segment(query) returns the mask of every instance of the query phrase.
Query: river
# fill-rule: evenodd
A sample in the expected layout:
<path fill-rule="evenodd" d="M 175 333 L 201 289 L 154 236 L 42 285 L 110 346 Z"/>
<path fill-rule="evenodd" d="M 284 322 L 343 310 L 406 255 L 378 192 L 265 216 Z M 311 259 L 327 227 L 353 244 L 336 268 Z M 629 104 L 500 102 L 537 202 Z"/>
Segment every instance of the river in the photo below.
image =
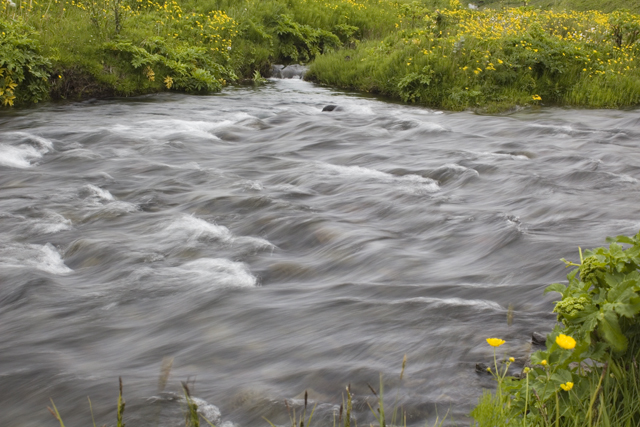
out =
<path fill-rule="evenodd" d="M 407 425 L 422 425 L 446 414 L 457 425 L 468 425 L 467 413 L 492 379 L 473 370 L 476 362 L 489 362 L 493 356 L 485 337 L 505 338 L 500 355 L 526 357 L 532 332 L 552 329 L 554 295 L 542 295 L 546 285 L 566 279 L 562 257 L 578 261 L 578 249 L 602 245 L 606 236 L 637 233 L 640 228 L 640 117 L 637 110 L 624 111 L 533 108 L 500 115 L 442 112 L 324 88 L 301 80 L 272 80 L 262 87 L 233 87 L 211 96 L 164 94 L 125 99 L 47 105 L 0 113 L 0 425 L 10 427 L 57 426 L 47 409 L 52 398 L 68 426 L 92 426 L 88 397 L 97 423 L 114 425 L 119 376 L 124 383 L 125 419 L 129 427 L 183 426 L 180 382 L 185 381 L 204 412 L 219 424 L 241 427 L 268 425 L 261 417 L 283 425 L 288 418 L 284 400 L 299 412 L 305 389 L 316 408 L 315 425 L 330 425 L 349 383 L 354 396 L 354 413 L 361 426 L 374 421 L 366 403 L 375 404 L 367 383 L 377 389 L 382 373 L 388 409 L 395 401 L 407 411 Z M 339 104 L 339 111 L 321 112 L 326 104 Z M 399 377 L 404 354 L 408 359 L 402 382 Z"/>

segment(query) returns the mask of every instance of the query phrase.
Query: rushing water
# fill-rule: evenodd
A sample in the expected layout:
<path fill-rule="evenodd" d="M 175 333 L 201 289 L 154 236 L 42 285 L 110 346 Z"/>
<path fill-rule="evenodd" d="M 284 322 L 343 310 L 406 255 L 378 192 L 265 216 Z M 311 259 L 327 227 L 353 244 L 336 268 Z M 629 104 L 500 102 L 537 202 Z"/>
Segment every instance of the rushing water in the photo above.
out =
<path fill-rule="evenodd" d="M 373 420 L 365 403 L 373 403 L 367 383 L 375 387 L 383 373 L 388 405 L 396 399 L 408 412 L 408 424 L 421 424 L 447 412 L 462 426 L 471 405 L 492 380 L 474 371 L 475 363 L 492 359 L 485 337 L 504 337 L 508 356 L 524 357 L 530 349 L 530 333 L 552 328 L 552 295 L 542 296 L 545 285 L 563 279 L 566 272 L 559 258 L 578 259 L 577 247 L 601 245 L 607 235 L 635 234 L 640 227 L 640 121 L 638 111 L 583 111 L 543 108 L 499 116 L 439 112 L 328 90 L 300 80 L 277 80 L 259 88 L 232 88 L 214 96 L 157 95 L 133 99 L 44 106 L 0 115 L 0 425 L 25 427 L 57 425 L 46 409 L 52 397 L 69 426 L 92 426 L 87 396 L 91 397 L 97 425 L 114 424 L 119 375 L 123 377 L 127 426 L 183 426 L 180 381 L 187 381 L 208 417 L 241 427 L 267 424 L 262 415 L 279 424 L 287 420 L 284 399 L 299 409 L 305 388 L 317 408 L 316 421 L 330 420 L 350 382 L 359 425 Z M 165 389 L 159 379 L 163 358 L 174 360 Z M 402 384 L 398 379 L 404 354 L 409 359 Z M 320 112 L 325 104 L 340 104 L 342 111 Z M 514 322 L 506 322 L 511 305 Z"/>

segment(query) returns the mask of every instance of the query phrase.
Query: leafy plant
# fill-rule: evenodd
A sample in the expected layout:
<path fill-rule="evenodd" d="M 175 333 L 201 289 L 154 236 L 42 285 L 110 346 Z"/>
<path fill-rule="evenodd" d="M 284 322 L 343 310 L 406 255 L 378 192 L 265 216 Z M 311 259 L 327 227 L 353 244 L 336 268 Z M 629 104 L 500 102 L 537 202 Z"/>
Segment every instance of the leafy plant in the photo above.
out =
<path fill-rule="evenodd" d="M 0 19 L 0 105 L 9 106 L 40 102 L 48 98 L 51 65 L 50 61 L 39 53 L 37 42 L 32 37 L 36 36 L 34 29 L 28 25 L 7 21 Z"/>
<path fill-rule="evenodd" d="M 554 312 L 558 313 L 558 319 L 565 327 L 567 333 L 572 334 L 593 347 L 602 346 L 606 349 L 612 349 L 618 357 L 622 357 L 629 346 L 629 340 L 637 339 L 640 328 L 638 317 L 640 310 L 640 233 L 633 237 L 621 236 L 607 240 L 611 242 L 608 248 L 602 247 L 580 254 L 580 265 L 563 259 L 567 266 L 577 266 L 567 277 L 569 281 L 568 285 L 556 283 L 548 287 L 545 292 L 559 292 L 563 297 L 556 305 Z M 630 245 L 627 249 L 623 249 L 623 244 Z"/>
<path fill-rule="evenodd" d="M 564 260 L 565 264 L 576 268 L 568 274 L 568 284 L 552 284 L 544 292 L 558 292 L 563 296 L 554 309 L 560 322 L 547 337 L 546 349 L 533 353 L 530 358 L 531 366 L 525 368 L 519 378 L 506 376 L 506 368 L 501 372 L 496 368 L 494 375 L 499 383 L 494 396 L 483 396 L 471 414 L 482 427 L 492 425 L 495 420 L 487 415 L 493 411 L 503 425 L 514 426 L 590 426 L 631 426 L 640 423 L 640 390 L 636 382 L 639 372 L 637 360 L 640 356 L 639 330 L 640 326 L 640 233 L 632 237 L 620 236 L 608 239 L 610 246 L 580 253 L 580 264 Z"/>

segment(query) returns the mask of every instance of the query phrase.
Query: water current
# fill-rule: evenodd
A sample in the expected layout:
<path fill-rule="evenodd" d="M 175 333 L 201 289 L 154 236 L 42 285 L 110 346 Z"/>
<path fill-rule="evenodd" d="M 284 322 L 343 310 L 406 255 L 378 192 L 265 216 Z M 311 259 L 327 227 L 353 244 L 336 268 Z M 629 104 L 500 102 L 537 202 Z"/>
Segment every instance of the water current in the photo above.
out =
<path fill-rule="evenodd" d="M 634 234 L 640 229 L 640 117 L 639 112 L 543 108 L 496 116 L 436 111 L 328 89 L 299 80 L 273 80 L 264 86 L 231 88 L 212 96 L 164 94 L 128 99 L 45 105 L 0 114 L 0 426 L 39 427 L 58 424 L 46 410 L 52 397 L 68 426 L 91 426 L 90 397 L 97 425 L 114 424 L 119 377 L 123 377 L 127 426 L 184 426 L 180 381 L 187 382 L 202 411 L 220 425 L 240 427 L 266 425 L 263 416 L 283 425 L 288 418 L 285 404 L 300 409 L 305 389 L 316 408 L 316 425 L 330 425 L 349 383 L 354 396 L 354 414 L 362 426 L 374 420 L 366 404 L 374 401 L 367 383 L 377 389 L 381 373 L 389 406 L 396 400 L 407 410 L 408 425 L 421 425 L 446 413 L 459 425 L 469 425 L 465 415 L 484 389 L 493 386 L 490 376 L 474 372 L 475 362 L 490 362 L 493 353 L 484 338 L 496 336 L 508 341 L 501 349 L 507 356 L 525 357 L 531 349 L 531 332 L 551 330 L 553 296 L 541 294 L 547 284 L 564 280 L 567 271 L 559 258 L 578 259 L 578 247 L 600 246 L 607 235 Z M 398 378 L 405 353 L 408 361 L 402 382 Z M 327 103 L 341 106 L 337 111 L 321 112 Z M 163 359 L 168 379 L 160 381 Z"/>

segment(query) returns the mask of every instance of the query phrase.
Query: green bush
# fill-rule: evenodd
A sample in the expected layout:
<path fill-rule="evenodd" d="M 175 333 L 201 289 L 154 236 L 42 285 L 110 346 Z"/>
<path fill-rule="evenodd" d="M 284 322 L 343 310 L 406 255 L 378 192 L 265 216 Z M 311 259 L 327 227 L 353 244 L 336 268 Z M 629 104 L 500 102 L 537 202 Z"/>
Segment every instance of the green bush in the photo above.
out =
<path fill-rule="evenodd" d="M 27 25 L 0 19 L 0 105 L 6 106 L 21 105 L 42 101 L 48 98 L 49 92 L 49 81 L 51 69 L 51 62 L 39 53 L 38 44 L 35 39 L 37 35 L 32 27 Z"/>

